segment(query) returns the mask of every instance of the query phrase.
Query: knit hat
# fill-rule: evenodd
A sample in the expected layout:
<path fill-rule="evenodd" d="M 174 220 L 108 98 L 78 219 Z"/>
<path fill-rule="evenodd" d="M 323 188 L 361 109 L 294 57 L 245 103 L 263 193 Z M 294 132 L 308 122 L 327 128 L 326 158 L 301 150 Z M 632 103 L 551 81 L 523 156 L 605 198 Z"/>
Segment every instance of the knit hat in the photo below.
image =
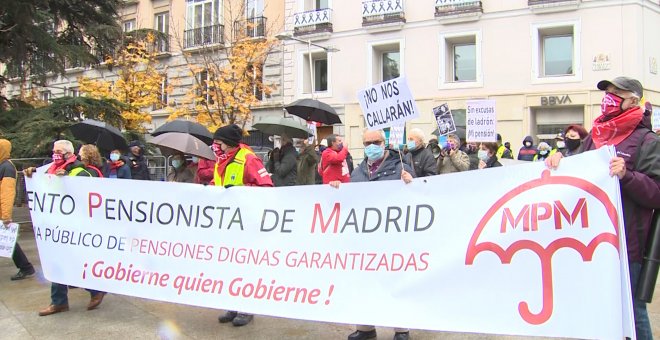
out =
<path fill-rule="evenodd" d="M 220 140 L 224 143 L 228 145 L 233 147 L 237 146 L 242 138 L 243 134 L 243 130 L 236 124 L 231 124 L 233 125 L 228 125 L 217 129 L 214 134 L 213 137 L 214 140 Z"/>

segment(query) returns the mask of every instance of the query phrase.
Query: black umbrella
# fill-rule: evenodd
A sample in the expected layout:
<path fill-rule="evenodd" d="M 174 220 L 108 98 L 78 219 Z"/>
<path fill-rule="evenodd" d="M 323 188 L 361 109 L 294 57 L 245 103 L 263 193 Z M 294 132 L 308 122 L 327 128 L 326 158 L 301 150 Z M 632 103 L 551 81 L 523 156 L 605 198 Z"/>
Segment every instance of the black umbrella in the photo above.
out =
<path fill-rule="evenodd" d="M 319 122 L 327 125 L 340 124 L 341 121 L 335 110 L 329 105 L 317 100 L 307 98 L 305 99 L 300 99 L 291 103 L 284 108 L 291 114 L 300 117 L 307 121 Z"/>
<path fill-rule="evenodd" d="M 183 133 L 189 134 L 201 140 L 208 145 L 212 144 L 213 140 L 213 136 L 206 127 L 199 123 L 191 121 L 183 120 L 174 120 L 163 125 L 156 129 L 151 135 L 156 136 L 160 135 L 164 133 L 168 133 L 172 132 Z"/>
<path fill-rule="evenodd" d="M 119 129 L 105 122 L 90 119 L 86 119 L 71 126 L 70 129 L 75 138 L 86 143 L 95 144 L 100 149 L 106 151 L 117 149 L 120 150 L 124 150 L 128 148 L 127 142 Z"/>

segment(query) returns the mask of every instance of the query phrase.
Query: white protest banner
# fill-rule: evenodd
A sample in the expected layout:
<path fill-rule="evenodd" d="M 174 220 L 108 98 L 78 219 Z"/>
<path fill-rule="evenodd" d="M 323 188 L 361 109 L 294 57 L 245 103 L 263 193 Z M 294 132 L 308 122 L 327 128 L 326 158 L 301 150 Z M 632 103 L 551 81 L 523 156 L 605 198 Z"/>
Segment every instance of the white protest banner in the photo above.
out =
<path fill-rule="evenodd" d="M 0 257 L 12 257 L 14 249 L 18 235 L 19 228 L 19 224 L 15 223 L 10 223 L 6 225 L 0 221 L 0 239 Z"/>
<path fill-rule="evenodd" d="M 454 121 L 453 116 L 449 108 L 447 103 L 438 106 L 433 108 L 433 113 L 437 123 L 438 127 L 438 135 L 443 136 L 456 131 L 456 129 Z"/>
<path fill-rule="evenodd" d="M 51 281 L 114 293 L 199 306 L 300 319 L 448 331 L 605 339 L 624 338 L 625 302 L 631 299 L 620 266 L 625 257 L 617 179 L 608 175 L 612 149 L 604 148 L 563 159 L 558 170 L 550 172 L 541 162 L 421 178 L 407 185 L 399 181 L 342 184 L 338 189 L 326 185 L 273 188 L 243 187 L 223 188 L 190 184 L 52 176 L 39 174 L 27 180 L 27 195 L 44 276 Z"/>
<path fill-rule="evenodd" d="M 419 110 L 409 88 L 405 78 L 401 77 L 374 85 L 358 92 L 357 96 L 364 115 L 366 127 L 370 130 L 376 130 L 395 125 L 400 125 L 407 121 L 419 117 Z"/>
<path fill-rule="evenodd" d="M 497 120 L 495 106 L 495 100 L 467 100 L 466 121 L 466 141 L 471 142 L 496 142 L 497 138 L 496 126 Z"/>
<path fill-rule="evenodd" d="M 660 131 L 660 107 L 656 106 L 653 106 L 652 109 L 652 127 L 655 132 Z"/>

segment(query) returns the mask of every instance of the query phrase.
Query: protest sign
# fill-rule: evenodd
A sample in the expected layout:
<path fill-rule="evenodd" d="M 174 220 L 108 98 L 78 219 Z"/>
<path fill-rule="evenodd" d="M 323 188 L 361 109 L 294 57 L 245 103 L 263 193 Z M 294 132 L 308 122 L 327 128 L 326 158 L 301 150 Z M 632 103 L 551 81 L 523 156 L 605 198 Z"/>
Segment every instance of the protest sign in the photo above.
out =
<path fill-rule="evenodd" d="M 654 131 L 660 131 L 660 107 L 656 106 L 653 106 L 652 113 L 652 127 Z"/>
<path fill-rule="evenodd" d="M 447 103 L 438 106 L 433 108 L 433 113 L 437 123 L 438 127 L 438 132 L 439 136 L 443 136 L 456 131 L 456 129 L 453 117 Z"/>
<path fill-rule="evenodd" d="M 283 317 L 352 324 L 365 324 L 447 331 L 606 339 L 619 339 L 631 335 L 624 331 L 630 291 L 625 286 L 627 272 L 619 268 L 626 260 L 617 179 L 608 175 L 612 147 L 565 158 L 558 170 L 550 172 L 541 162 L 421 178 L 406 185 L 401 180 L 343 184 L 337 189 L 324 185 L 275 188 L 241 187 L 224 188 L 191 184 L 148 181 L 119 181 L 100 178 L 64 177 L 38 174 L 27 180 L 27 198 L 44 275 L 50 281 L 92 289 L 178 303 Z M 451 193 L 449 199 L 438 199 L 441 192 Z M 394 313 L 383 305 L 409 312 Z"/>
<path fill-rule="evenodd" d="M 397 147 L 400 145 L 405 144 L 404 136 L 405 134 L 405 125 L 393 125 L 386 133 L 386 144 L 393 147 Z"/>
<path fill-rule="evenodd" d="M 497 120 L 495 106 L 495 100 L 467 100 L 466 121 L 466 140 L 469 142 L 496 142 L 497 138 L 496 126 Z"/>
<path fill-rule="evenodd" d="M 400 77 L 387 81 L 383 82 L 367 88 L 358 92 L 357 96 L 364 115 L 366 127 L 370 130 L 376 130 L 395 125 L 402 125 L 404 122 L 419 117 L 419 112 L 416 103 L 411 93 L 405 78 Z"/>
<path fill-rule="evenodd" d="M 17 238 L 18 237 L 19 225 L 16 223 L 10 223 L 6 225 L 0 221 L 1 224 L 0 229 L 0 257 L 12 257 Z"/>

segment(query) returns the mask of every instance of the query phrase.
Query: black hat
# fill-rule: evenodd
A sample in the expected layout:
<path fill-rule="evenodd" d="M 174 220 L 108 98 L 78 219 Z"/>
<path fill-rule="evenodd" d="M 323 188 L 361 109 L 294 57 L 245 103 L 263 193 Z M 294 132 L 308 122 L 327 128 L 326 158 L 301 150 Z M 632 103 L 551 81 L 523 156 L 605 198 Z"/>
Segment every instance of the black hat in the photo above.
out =
<path fill-rule="evenodd" d="M 236 124 L 231 124 L 233 125 L 229 125 L 222 127 L 218 128 L 215 132 L 213 136 L 213 140 L 220 140 L 224 143 L 230 146 L 237 146 L 242 138 L 243 134 L 243 130 Z"/>
<path fill-rule="evenodd" d="M 143 147 L 141 142 L 138 140 L 134 140 L 130 142 L 128 146 L 130 148 L 136 146 L 140 147 L 141 148 Z"/>
<path fill-rule="evenodd" d="M 497 141 L 502 141 L 502 137 L 501 134 L 497 133 Z"/>
<path fill-rule="evenodd" d="M 634 94 L 641 99 L 643 96 L 643 88 L 641 83 L 637 80 L 632 78 L 620 76 L 611 80 L 602 80 L 597 84 L 597 88 L 601 90 L 606 90 L 609 85 L 612 85 L 620 89 L 632 92 Z"/>

